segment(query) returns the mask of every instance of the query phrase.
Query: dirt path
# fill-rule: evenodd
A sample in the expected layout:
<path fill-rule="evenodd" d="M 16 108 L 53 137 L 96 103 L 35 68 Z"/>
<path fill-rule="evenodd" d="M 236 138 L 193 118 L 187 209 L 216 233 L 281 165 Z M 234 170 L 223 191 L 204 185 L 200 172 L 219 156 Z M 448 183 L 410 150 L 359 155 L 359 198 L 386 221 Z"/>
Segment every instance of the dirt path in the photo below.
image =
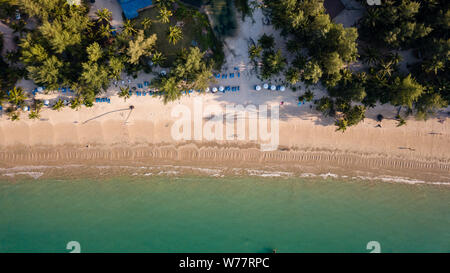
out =
<path fill-rule="evenodd" d="M 1 22 L 0 23 L 0 31 L 3 35 L 3 49 L 1 53 L 4 57 L 7 51 L 12 51 L 16 49 L 16 46 L 13 39 L 14 39 L 14 35 L 13 30 L 6 25 Z"/>

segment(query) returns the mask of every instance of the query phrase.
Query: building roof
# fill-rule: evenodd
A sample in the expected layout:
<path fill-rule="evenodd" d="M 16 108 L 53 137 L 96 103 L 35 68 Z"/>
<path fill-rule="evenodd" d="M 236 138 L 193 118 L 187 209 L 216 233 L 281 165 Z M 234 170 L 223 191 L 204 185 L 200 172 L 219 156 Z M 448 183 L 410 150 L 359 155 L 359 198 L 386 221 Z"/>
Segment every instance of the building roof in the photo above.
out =
<path fill-rule="evenodd" d="M 152 0 L 118 0 L 122 8 L 124 14 L 127 19 L 132 19 L 138 16 L 138 10 L 145 8 L 151 5 L 152 5 Z"/>
<path fill-rule="evenodd" d="M 324 2 L 324 6 L 326 11 L 330 16 L 332 19 L 334 18 L 342 12 L 345 8 L 345 7 L 341 1 L 339 0 L 325 0 Z"/>

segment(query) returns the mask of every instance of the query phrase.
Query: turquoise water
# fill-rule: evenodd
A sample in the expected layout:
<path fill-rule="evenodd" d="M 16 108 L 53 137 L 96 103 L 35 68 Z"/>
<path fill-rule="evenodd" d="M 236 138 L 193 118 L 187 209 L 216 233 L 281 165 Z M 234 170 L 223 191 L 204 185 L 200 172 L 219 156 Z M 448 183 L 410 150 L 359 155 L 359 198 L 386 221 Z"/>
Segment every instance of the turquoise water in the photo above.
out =
<path fill-rule="evenodd" d="M 0 182 L 0 252 L 68 252 L 65 245 L 70 241 L 79 241 L 82 252 L 270 252 L 275 248 L 280 252 L 368 252 L 365 245 L 370 241 L 379 241 L 382 252 L 450 252 L 450 190 L 447 186 L 382 183 L 355 181 L 251 178 L 213 178 L 177 177 L 132 178 L 128 177 L 97 181 L 83 180 L 58 181 L 46 180 L 29 180 L 10 182 Z"/>

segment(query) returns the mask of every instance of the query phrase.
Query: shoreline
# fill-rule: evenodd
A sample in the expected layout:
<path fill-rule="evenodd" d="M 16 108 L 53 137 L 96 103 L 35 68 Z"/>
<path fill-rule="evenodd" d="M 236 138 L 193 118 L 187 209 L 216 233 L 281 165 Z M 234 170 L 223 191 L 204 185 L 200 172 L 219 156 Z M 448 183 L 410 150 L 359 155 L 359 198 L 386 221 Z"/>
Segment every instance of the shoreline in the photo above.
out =
<path fill-rule="evenodd" d="M 199 146 L 191 144 L 142 146 L 128 147 L 101 147 L 79 148 L 66 146 L 57 148 L 16 148 L 12 151 L 0 151 L 0 181 L 13 179 L 17 176 L 25 175 L 37 179 L 43 178 L 100 177 L 136 175 L 140 176 L 193 174 L 217 177 L 241 176 L 278 177 L 324 177 L 369 180 L 379 180 L 387 182 L 424 183 L 450 185 L 450 162 L 439 160 L 414 160 L 398 157 L 320 150 L 299 151 L 291 150 L 285 151 L 261 152 L 258 148 L 229 146 Z M 99 171 L 106 168 L 107 172 Z"/>

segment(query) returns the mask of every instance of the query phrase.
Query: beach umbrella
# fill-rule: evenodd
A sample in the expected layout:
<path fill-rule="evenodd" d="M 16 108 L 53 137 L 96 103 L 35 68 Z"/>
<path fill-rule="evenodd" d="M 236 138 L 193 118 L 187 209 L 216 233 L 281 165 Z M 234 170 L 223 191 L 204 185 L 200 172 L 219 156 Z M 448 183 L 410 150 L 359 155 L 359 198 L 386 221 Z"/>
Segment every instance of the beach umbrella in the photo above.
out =
<path fill-rule="evenodd" d="M 285 90 L 285 86 L 280 86 L 280 91 L 284 92 Z"/>
<path fill-rule="evenodd" d="M 42 87 L 38 87 L 37 90 L 38 92 L 42 92 L 43 90 L 43 88 Z"/>
<path fill-rule="evenodd" d="M 219 90 L 215 87 L 213 87 L 212 90 L 213 93 L 215 93 Z"/>
<path fill-rule="evenodd" d="M 49 100 L 44 100 L 44 104 L 45 106 L 49 106 Z"/>
<path fill-rule="evenodd" d="M 164 76 L 168 73 L 164 70 L 162 70 L 160 74 L 163 76 Z"/>
<path fill-rule="evenodd" d="M 208 86 L 205 90 L 205 92 L 209 92 L 210 90 L 210 88 Z"/>
<path fill-rule="evenodd" d="M 224 90 L 224 86 L 220 86 L 219 89 L 220 92 L 223 92 Z"/>
<path fill-rule="evenodd" d="M 271 85 L 270 89 L 273 91 L 277 90 L 276 89 L 276 86 L 275 85 Z"/>
<path fill-rule="evenodd" d="M 28 106 L 24 106 L 23 109 L 24 111 L 28 111 L 29 109 L 29 107 Z"/>
<path fill-rule="evenodd" d="M 269 86 L 266 82 L 263 86 L 264 89 L 269 89 Z"/>
<path fill-rule="evenodd" d="M 255 89 L 256 91 L 260 91 L 261 90 L 261 86 L 257 85 L 256 84 Z"/>

